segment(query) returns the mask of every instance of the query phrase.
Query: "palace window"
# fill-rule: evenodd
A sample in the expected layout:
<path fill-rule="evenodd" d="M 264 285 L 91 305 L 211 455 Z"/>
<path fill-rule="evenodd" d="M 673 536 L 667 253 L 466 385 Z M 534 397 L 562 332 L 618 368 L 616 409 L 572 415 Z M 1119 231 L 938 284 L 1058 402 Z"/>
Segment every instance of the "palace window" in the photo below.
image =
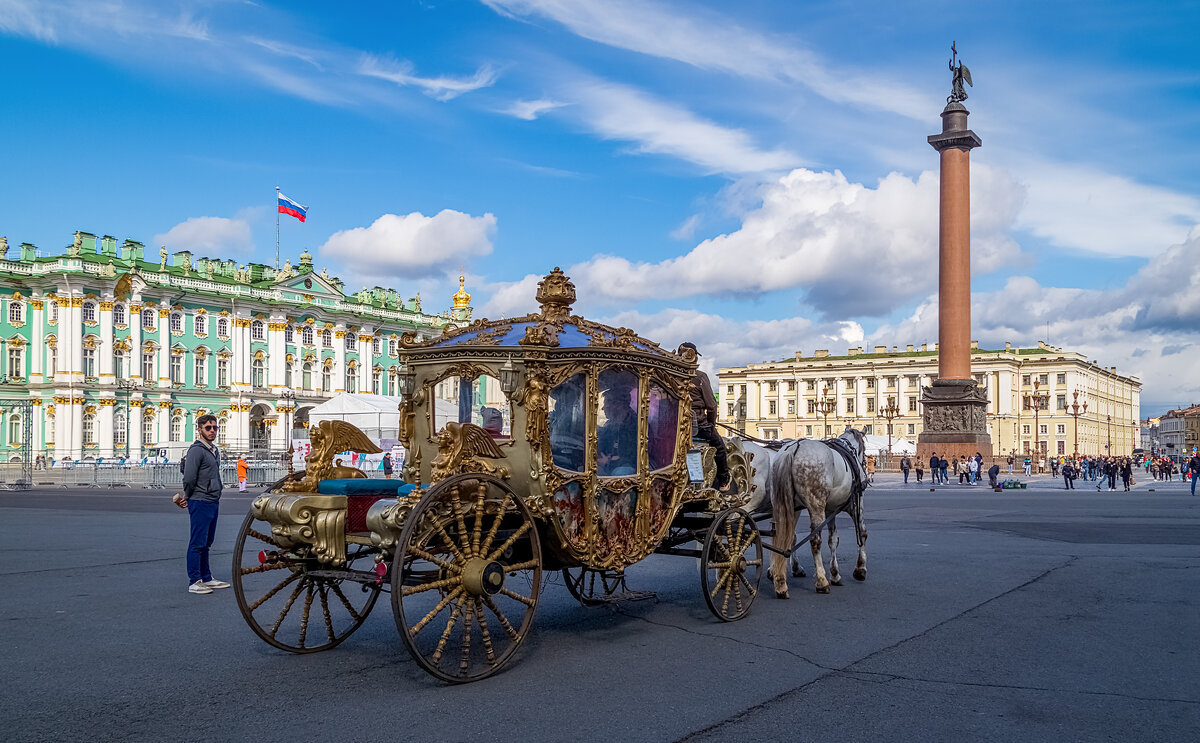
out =
<path fill-rule="evenodd" d="M 183 441 L 184 419 L 182 415 L 174 415 L 171 420 L 169 433 L 170 441 L 175 442 Z"/>
<path fill-rule="evenodd" d="M 1065 435 L 1065 424 L 1056 424 L 1056 433 L 1060 435 Z"/>
<path fill-rule="evenodd" d="M 123 351 L 118 350 L 113 353 L 114 374 L 117 379 L 123 379 L 126 377 L 125 356 Z"/>
<path fill-rule="evenodd" d="M 814 391 L 816 387 L 816 381 L 812 379 L 808 379 L 810 380 L 806 380 L 806 389 L 809 391 Z"/>
<path fill-rule="evenodd" d="M 177 312 L 171 314 L 169 318 L 169 329 L 172 334 L 183 334 L 183 314 Z"/>
<path fill-rule="evenodd" d="M 854 403 L 855 401 L 853 397 L 849 397 L 845 399 L 845 406 L 847 414 L 854 414 Z"/>
<path fill-rule="evenodd" d="M 217 442 L 219 447 L 225 447 L 227 444 L 227 432 L 229 423 L 228 416 L 222 415 L 218 420 L 218 437 Z"/>
<path fill-rule="evenodd" d="M 207 315 L 199 314 L 194 317 L 194 324 L 195 334 L 200 336 L 207 335 Z"/>
<path fill-rule="evenodd" d="M 86 301 L 82 306 L 82 311 L 81 313 L 82 321 L 86 323 L 95 323 L 97 320 L 97 304 L 92 301 Z"/>
<path fill-rule="evenodd" d="M 790 416 L 794 416 L 796 412 L 796 407 L 795 400 L 787 400 L 787 414 Z"/>
<path fill-rule="evenodd" d="M 152 415 L 144 414 L 142 420 L 142 444 L 147 447 L 157 443 L 157 438 L 155 434 L 155 419 Z"/>
<path fill-rule="evenodd" d="M 306 324 L 301 330 L 301 344 L 308 346 L 312 346 L 314 343 L 314 332 L 312 327 Z"/>
<path fill-rule="evenodd" d="M 333 332 L 329 329 L 324 329 L 321 334 L 322 346 L 324 348 L 332 348 L 333 344 Z"/>
<path fill-rule="evenodd" d="M 21 426 L 21 416 L 18 414 L 12 414 L 9 419 L 8 442 L 11 445 L 22 443 Z"/>
<path fill-rule="evenodd" d="M 197 354 L 194 359 L 194 384 L 198 387 L 202 387 L 206 385 L 206 379 L 207 357 L 202 354 Z"/>
<path fill-rule="evenodd" d="M 1056 376 L 1056 381 L 1057 385 L 1066 385 L 1066 373 L 1058 373 Z"/>
<path fill-rule="evenodd" d="M 768 387 L 768 392 L 776 392 L 777 388 L 777 382 L 773 381 L 770 381 L 767 383 Z"/>
<path fill-rule="evenodd" d="M 1048 424 L 1039 424 L 1039 433 L 1045 436 L 1048 432 Z"/>
<path fill-rule="evenodd" d="M 261 358 L 257 358 L 252 361 L 252 368 L 251 383 L 253 387 L 261 387 L 265 386 L 265 361 Z"/>
<path fill-rule="evenodd" d="M 305 362 L 302 367 L 302 390 L 312 390 L 312 362 Z"/>
<path fill-rule="evenodd" d="M 125 326 L 127 321 L 126 314 L 126 306 L 120 303 L 114 304 L 113 313 L 113 320 L 115 325 L 120 326 Z"/>
<path fill-rule="evenodd" d="M 95 348 L 84 347 L 82 359 L 83 361 L 83 373 L 86 378 L 96 377 L 96 352 Z"/>
<path fill-rule="evenodd" d="M 225 339 L 229 339 L 229 320 L 222 316 L 217 322 L 217 334 L 219 338 Z"/>
<path fill-rule="evenodd" d="M 156 324 L 157 310 L 150 308 L 145 308 L 141 314 L 141 320 L 143 329 L 149 331 L 155 330 Z"/>
<path fill-rule="evenodd" d="M 394 358 L 397 354 L 397 343 L 395 339 L 390 339 L 388 343 L 388 355 Z"/>
<path fill-rule="evenodd" d="M 865 386 L 867 390 L 871 390 L 875 389 L 875 377 L 868 377 L 865 381 Z"/>
<path fill-rule="evenodd" d="M 174 384 L 183 384 L 183 353 L 172 353 L 170 359 L 170 372 L 169 370 L 170 381 Z"/>
<path fill-rule="evenodd" d="M 144 384 L 152 386 L 156 380 L 155 367 L 155 356 L 153 351 L 148 351 L 142 354 L 142 375 Z"/>
<path fill-rule="evenodd" d="M 1047 374 L 1040 374 L 1039 377 L 1039 381 L 1042 386 L 1048 385 L 1048 381 L 1049 375 Z"/>
<path fill-rule="evenodd" d="M 285 363 L 285 373 L 284 386 L 289 388 L 293 386 L 293 371 L 294 363 L 290 361 Z"/>
<path fill-rule="evenodd" d="M 96 416 L 91 413 L 84 413 L 82 420 L 82 437 L 84 446 L 92 446 L 96 444 Z"/>
<path fill-rule="evenodd" d="M 54 442 L 55 436 L 55 415 L 49 415 L 45 417 L 44 436 L 46 444 L 48 445 Z"/>
<path fill-rule="evenodd" d="M 732 397 L 734 394 L 734 386 L 732 385 L 728 385 L 727 388 L 727 394 Z"/>
<path fill-rule="evenodd" d="M 57 351 L 56 346 L 49 346 L 48 351 L 48 372 L 52 375 L 57 372 Z"/>
<path fill-rule="evenodd" d="M 58 305 L 57 301 L 50 301 L 49 323 L 53 325 L 57 323 L 58 319 Z"/>
<path fill-rule="evenodd" d="M 811 438 L 813 434 L 813 425 L 805 425 L 805 436 Z"/>
<path fill-rule="evenodd" d="M 345 375 L 345 383 L 344 388 L 347 393 L 357 393 L 357 380 L 356 367 L 353 365 L 348 365 Z"/>
<path fill-rule="evenodd" d="M 1031 430 L 1031 426 L 1027 424 L 1023 424 L 1022 427 L 1022 435 L 1026 435 L 1030 434 Z"/>
<path fill-rule="evenodd" d="M 918 408 L 918 396 L 908 396 L 908 412 L 917 412 Z"/>
<path fill-rule="evenodd" d="M 229 387 L 229 360 L 226 358 L 218 358 L 217 363 L 217 386 L 222 388 Z"/>
<path fill-rule="evenodd" d="M 382 339 L 375 337 L 372 342 L 372 353 L 377 356 L 382 354 Z"/>
<path fill-rule="evenodd" d="M 322 370 L 321 391 L 328 393 L 332 391 L 332 383 L 333 371 L 331 363 L 326 363 Z"/>
<path fill-rule="evenodd" d="M 381 386 L 382 384 L 382 372 L 380 368 L 375 368 L 372 373 L 372 393 L 376 395 L 382 394 Z"/>
<path fill-rule="evenodd" d="M 1067 406 L 1066 399 L 1066 394 L 1062 395 L 1056 395 L 1056 408 L 1059 410 L 1065 410 Z"/>
<path fill-rule="evenodd" d="M 888 389 L 896 389 L 897 377 L 895 376 L 888 376 L 886 379 L 886 384 Z"/>
<path fill-rule="evenodd" d="M 259 341 L 265 341 L 265 324 L 260 320 L 254 320 L 251 325 L 251 334 L 252 340 Z"/>
<path fill-rule="evenodd" d="M 11 325 L 19 325 L 23 323 L 24 311 L 24 306 L 22 302 L 16 301 L 10 303 L 8 318 Z"/>
<path fill-rule="evenodd" d="M 294 343 L 294 329 L 292 325 L 287 325 L 285 332 L 285 343 L 290 344 Z"/>
<path fill-rule="evenodd" d="M 23 371 L 23 348 L 19 347 L 10 347 L 8 353 L 8 376 L 11 378 L 21 378 L 24 376 Z"/>
<path fill-rule="evenodd" d="M 907 424 L 907 435 L 915 435 L 916 431 L 916 427 L 915 424 Z"/>
<path fill-rule="evenodd" d="M 128 430 L 126 412 L 120 411 L 114 416 L 114 443 L 123 446 L 128 443 Z"/>
<path fill-rule="evenodd" d="M 768 403 L 768 414 L 772 416 L 777 415 L 777 402 L 774 400 L 770 400 Z"/>
<path fill-rule="evenodd" d="M 728 403 L 727 408 L 727 418 L 734 418 L 734 403 Z"/>
<path fill-rule="evenodd" d="M 1031 375 L 1022 375 L 1022 386 L 1029 386 L 1031 383 Z"/>
<path fill-rule="evenodd" d="M 867 398 L 865 402 L 866 406 L 866 412 L 871 413 L 875 411 L 875 398 Z"/>
<path fill-rule="evenodd" d="M 787 385 L 787 391 L 794 392 L 796 388 L 796 384 L 795 380 L 788 380 Z"/>
<path fill-rule="evenodd" d="M 806 405 L 807 413 L 811 415 L 816 413 L 816 401 L 811 399 L 806 401 Z"/>
<path fill-rule="evenodd" d="M 352 332 L 347 332 L 345 339 L 345 349 L 349 351 L 355 351 L 357 348 L 357 335 Z"/>

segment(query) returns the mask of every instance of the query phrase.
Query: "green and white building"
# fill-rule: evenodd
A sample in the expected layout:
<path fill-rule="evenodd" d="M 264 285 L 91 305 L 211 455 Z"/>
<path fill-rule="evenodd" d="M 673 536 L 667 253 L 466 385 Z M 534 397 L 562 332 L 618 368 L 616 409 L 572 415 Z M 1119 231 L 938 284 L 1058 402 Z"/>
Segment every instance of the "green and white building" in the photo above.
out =
<path fill-rule="evenodd" d="M 60 459 L 142 458 L 166 447 L 174 459 L 195 438 L 195 418 L 208 412 L 220 417 L 222 444 L 233 451 L 285 451 L 291 436 L 306 438 L 307 410 L 341 392 L 398 395 L 396 350 L 401 333 L 431 334 L 471 320 L 470 296 L 461 285 L 450 309 L 435 315 L 422 312 L 419 295 L 404 300 L 392 289 L 377 287 L 346 296 L 342 280 L 314 268 L 309 253 L 281 268 L 220 258 L 194 257 L 188 250 L 145 257 L 143 243 L 76 231 L 72 244 L 51 257 L 26 242 L 14 250 L 0 237 L 0 398 L 31 402 L 32 451 Z M 19 451 L 26 425 L 20 407 L 10 403 L 0 427 L 0 450 Z"/>

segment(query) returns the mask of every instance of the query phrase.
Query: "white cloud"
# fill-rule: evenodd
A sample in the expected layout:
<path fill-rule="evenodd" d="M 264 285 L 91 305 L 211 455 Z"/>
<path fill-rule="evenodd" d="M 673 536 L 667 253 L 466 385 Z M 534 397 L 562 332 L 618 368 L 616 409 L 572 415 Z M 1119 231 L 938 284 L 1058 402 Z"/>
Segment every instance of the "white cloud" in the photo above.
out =
<path fill-rule="evenodd" d="M 694 214 L 689 217 L 674 230 L 670 231 L 670 238 L 678 240 L 689 240 L 693 237 L 700 222 L 700 214 Z"/>
<path fill-rule="evenodd" d="M 466 77 L 441 76 L 435 77 L 421 77 L 413 74 L 413 66 L 410 62 L 372 55 L 364 55 L 358 68 L 360 74 L 390 81 L 401 86 L 415 86 L 421 88 L 429 95 L 440 101 L 447 101 L 466 93 L 493 85 L 498 78 L 498 74 L 492 66 L 487 64 L 480 66 L 472 76 Z"/>
<path fill-rule="evenodd" d="M 473 258 L 490 254 L 492 250 L 492 237 L 496 228 L 496 218 L 490 213 L 477 217 L 453 210 L 446 209 L 431 217 L 415 212 L 405 215 L 385 214 L 369 226 L 340 231 L 331 236 L 318 250 L 323 259 L 341 261 L 347 273 L 377 283 L 383 278 L 408 280 L 439 275 L 455 269 Z"/>
<path fill-rule="evenodd" d="M 649 0 L 481 0 L 496 11 L 510 17 L 539 15 L 556 21 L 578 36 L 610 46 L 677 61 L 702 69 L 715 70 L 739 76 L 805 86 L 829 100 L 883 109 L 921 120 L 937 107 L 936 98 L 919 94 L 907 86 L 878 74 L 858 75 L 841 65 L 832 73 L 816 55 L 798 46 L 794 40 L 760 33 L 741 27 L 728 18 L 691 7 L 682 12 Z"/>
<path fill-rule="evenodd" d="M 1200 222 L 1200 200 L 1165 189 L 1143 184 L 1087 166 L 1076 166 L 1055 162 L 1018 162 L 1013 166 L 1027 184 L 1029 196 L 1017 224 L 1059 246 L 1107 255 L 1150 257 L 1160 253 L 1163 246 L 1177 243 L 1186 237 L 1190 229 Z"/>
<path fill-rule="evenodd" d="M 254 247 L 249 223 L 246 218 L 194 217 L 172 227 L 168 232 L 154 236 L 153 241 L 155 245 L 165 245 L 170 252 L 188 250 L 200 256 L 221 256 L 231 254 L 240 255 L 251 252 Z"/>
<path fill-rule="evenodd" d="M 536 100 L 517 100 L 500 112 L 517 118 L 529 121 L 536 120 L 542 113 L 569 105 L 565 103 L 543 98 Z"/>
<path fill-rule="evenodd" d="M 703 295 L 747 295 L 792 289 L 803 291 L 809 304 L 819 308 L 824 317 L 883 315 L 936 288 L 938 175 L 928 171 L 914 180 L 893 172 L 872 188 L 850 182 L 839 172 L 817 172 L 799 168 L 761 189 L 761 204 L 743 216 L 740 230 L 703 241 L 687 254 L 656 263 L 636 263 L 623 257 L 600 255 L 571 268 L 572 275 L 589 286 L 602 288 L 613 303 Z M 1022 190 L 1001 171 L 979 167 L 973 188 L 977 206 L 973 221 L 973 261 L 978 272 L 992 270 L 1020 253 L 1007 234 L 1022 200 Z"/>
<path fill-rule="evenodd" d="M 574 89 L 585 125 L 604 138 L 635 142 L 635 152 L 667 155 L 695 163 L 710 173 L 739 174 L 786 170 L 799 164 L 801 160 L 795 154 L 781 150 L 760 151 L 746 132 L 721 126 L 701 118 L 686 109 L 664 102 L 633 88 L 613 83 L 594 81 L 578 83 Z"/>

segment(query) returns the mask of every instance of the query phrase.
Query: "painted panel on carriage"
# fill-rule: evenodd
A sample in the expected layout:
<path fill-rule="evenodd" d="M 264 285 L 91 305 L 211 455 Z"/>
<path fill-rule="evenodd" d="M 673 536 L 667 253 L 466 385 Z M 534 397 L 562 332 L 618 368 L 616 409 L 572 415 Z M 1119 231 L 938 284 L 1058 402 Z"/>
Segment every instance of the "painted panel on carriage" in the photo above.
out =
<path fill-rule="evenodd" d="M 572 480 L 562 485 L 554 494 L 554 512 L 562 527 L 563 533 L 571 544 L 578 548 L 583 547 L 585 540 L 584 521 L 585 517 L 584 494 L 584 486 L 581 480 Z"/>
<path fill-rule="evenodd" d="M 584 406 L 586 383 L 585 375 L 580 373 L 570 377 L 552 389 L 549 397 L 548 410 L 548 423 L 552 462 L 558 468 L 581 473 L 585 467 L 585 453 L 584 446 L 586 431 L 586 412 Z"/>
<path fill-rule="evenodd" d="M 637 493 L 633 487 L 619 492 L 601 488 L 596 497 L 598 527 L 597 554 L 602 561 L 610 557 L 632 554 L 637 550 L 638 543 L 635 538 Z"/>

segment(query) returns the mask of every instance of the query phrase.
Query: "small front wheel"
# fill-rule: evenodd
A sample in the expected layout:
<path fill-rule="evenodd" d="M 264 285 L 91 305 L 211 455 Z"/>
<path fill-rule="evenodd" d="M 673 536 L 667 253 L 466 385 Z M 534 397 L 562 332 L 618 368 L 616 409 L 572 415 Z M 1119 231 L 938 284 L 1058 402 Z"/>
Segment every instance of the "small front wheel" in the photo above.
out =
<path fill-rule="evenodd" d="M 763 563 L 761 536 L 753 519 L 740 509 L 732 508 L 721 512 L 715 517 L 706 534 L 701 555 L 701 580 L 706 602 L 713 614 L 723 621 L 735 621 L 747 615 L 758 592 Z"/>
<path fill-rule="evenodd" d="M 541 585 L 542 564 L 538 531 L 531 512 L 505 483 L 489 476 L 470 474 L 448 478 L 432 488 L 409 515 L 397 544 L 392 573 L 392 604 L 398 631 L 417 663 L 434 677 L 453 683 L 477 681 L 496 673 L 508 662 L 530 631 Z"/>

